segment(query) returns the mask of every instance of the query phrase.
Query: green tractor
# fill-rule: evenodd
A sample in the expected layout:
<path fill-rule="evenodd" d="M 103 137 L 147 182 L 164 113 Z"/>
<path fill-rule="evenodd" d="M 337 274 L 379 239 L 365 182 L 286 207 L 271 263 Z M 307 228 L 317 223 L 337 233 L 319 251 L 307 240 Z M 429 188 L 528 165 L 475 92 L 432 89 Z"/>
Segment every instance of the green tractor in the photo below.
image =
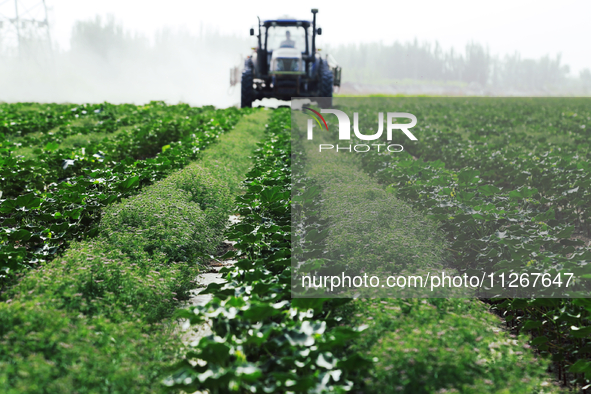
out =
<path fill-rule="evenodd" d="M 316 46 L 316 36 L 322 34 L 322 29 L 316 27 L 316 19 L 317 9 L 312 9 L 313 18 L 311 22 L 306 20 L 286 19 L 266 20 L 258 23 L 258 45 L 253 54 L 246 59 L 241 77 L 241 107 L 252 107 L 253 101 L 265 98 L 272 98 L 288 101 L 293 97 L 312 97 L 325 98 L 318 104 L 326 108 L 332 105 L 333 86 L 340 86 L 341 74 L 341 69 L 331 55 L 322 58 Z M 250 28 L 250 35 L 255 36 L 255 29 Z M 238 78 L 234 77 L 234 84 Z"/>

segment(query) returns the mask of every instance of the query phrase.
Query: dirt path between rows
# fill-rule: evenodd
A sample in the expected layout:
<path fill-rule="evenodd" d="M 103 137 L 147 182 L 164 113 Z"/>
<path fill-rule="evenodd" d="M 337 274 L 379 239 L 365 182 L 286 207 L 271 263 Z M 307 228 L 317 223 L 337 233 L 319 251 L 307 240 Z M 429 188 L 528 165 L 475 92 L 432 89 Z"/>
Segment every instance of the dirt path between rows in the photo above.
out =
<path fill-rule="evenodd" d="M 226 281 L 219 272 L 221 268 L 233 265 L 236 260 L 226 260 L 215 266 L 211 265 L 211 271 L 199 274 L 196 279 L 198 287 L 190 291 L 191 295 L 190 299 L 185 302 L 181 308 L 188 308 L 192 306 L 199 306 L 207 304 L 213 297 L 211 294 L 199 294 L 211 283 L 225 283 Z M 187 319 L 179 319 L 178 323 L 179 325 L 176 331 L 179 335 L 184 345 L 188 347 L 196 345 L 200 339 L 212 334 L 211 328 L 209 323 L 199 325 L 191 326 Z M 238 216 L 232 215 L 229 218 L 229 225 L 239 222 Z M 226 240 L 222 242 L 231 248 L 236 242 Z"/>

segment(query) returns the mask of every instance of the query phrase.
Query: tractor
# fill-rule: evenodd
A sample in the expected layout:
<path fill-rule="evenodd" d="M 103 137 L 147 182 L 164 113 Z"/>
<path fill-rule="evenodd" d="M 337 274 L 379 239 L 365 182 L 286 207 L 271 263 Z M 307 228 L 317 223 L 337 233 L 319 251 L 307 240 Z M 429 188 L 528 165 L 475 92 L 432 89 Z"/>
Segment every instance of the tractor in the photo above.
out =
<path fill-rule="evenodd" d="M 323 98 L 319 104 L 324 107 L 328 107 L 332 105 L 333 86 L 340 86 L 341 69 L 331 55 L 321 57 L 320 50 L 316 46 L 316 36 L 322 34 L 322 29 L 316 27 L 316 19 L 317 9 L 312 9 L 313 20 L 282 19 L 258 21 L 257 46 L 251 56 L 246 57 L 241 77 L 241 107 L 252 107 L 253 101 L 265 98 L 272 98 L 288 101 L 293 97 L 314 97 Z M 234 84 L 238 83 L 235 69 L 231 79 Z M 250 28 L 250 35 L 255 36 L 255 29 Z"/>

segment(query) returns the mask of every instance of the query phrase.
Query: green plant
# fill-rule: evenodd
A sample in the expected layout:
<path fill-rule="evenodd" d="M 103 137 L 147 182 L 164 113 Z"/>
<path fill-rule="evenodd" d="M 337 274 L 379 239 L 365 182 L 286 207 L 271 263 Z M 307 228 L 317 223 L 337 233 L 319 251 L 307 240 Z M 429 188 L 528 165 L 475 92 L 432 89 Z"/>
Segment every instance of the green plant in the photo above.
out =
<path fill-rule="evenodd" d="M 160 102 L 153 102 L 145 106 L 100 104 L 75 107 L 69 112 L 55 117 L 61 118 L 60 128 L 47 131 L 48 126 L 40 127 L 37 133 L 18 132 L 24 121 L 11 121 L 6 135 L 0 134 L 0 176 L 3 180 L 0 204 L 0 221 L 3 227 L 0 233 L 0 283 L 7 283 L 15 272 L 28 269 L 53 258 L 68 247 L 69 242 L 95 236 L 103 207 L 138 193 L 141 189 L 183 167 L 199 156 L 200 152 L 224 133 L 232 129 L 242 113 L 252 112 L 234 109 L 216 110 L 212 107 L 193 108 L 186 105 L 168 106 Z M 64 146 L 62 142 L 79 135 L 88 135 L 90 144 L 81 148 Z M 22 105 L 14 104 L 10 109 L 15 117 L 26 119 L 35 115 L 35 111 L 18 112 Z M 91 136 L 116 132 L 127 137 L 95 140 Z M 34 158 L 25 159 L 18 154 L 21 147 L 34 150 Z M 145 150 L 145 142 L 157 146 L 156 150 Z M 142 152 L 140 160 L 133 159 L 137 152 Z M 129 128 L 135 124 L 140 124 L 137 129 Z"/>
<path fill-rule="evenodd" d="M 3 301 L 0 305 L 0 391 L 10 393 L 129 393 L 156 393 L 164 391 L 159 381 L 173 360 L 179 359 L 178 338 L 173 321 L 167 321 L 181 301 L 188 298 L 201 264 L 207 263 L 211 259 L 198 251 L 214 252 L 223 234 L 228 216 L 234 207 L 225 181 L 194 163 L 145 188 L 138 194 L 106 208 L 100 234 L 94 238 L 75 242 L 56 259 L 40 264 L 39 269 L 16 273 L 19 281 L 2 293 Z M 221 160 L 223 155 L 214 152 L 225 148 L 221 143 L 210 147 L 212 155 Z M 253 124 L 245 128 L 239 127 L 237 133 L 248 133 Z M 163 237 L 151 228 L 156 227 L 171 237 Z M 186 242 L 186 248 L 178 248 L 179 242 Z M 241 156 L 247 156 L 250 152 L 242 151 Z M 205 162 L 208 156 L 206 151 L 203 156 Z"/>
<path fill-rule="evenodd" d="M 502 330 L 497 317 L 487 311 L 487 306 L 477 300 L 463 299 L 376 299 L 355 301 L 351 316 L 352 324 L 367 323 L 371 325 L 351 347 L 368 357 L 377 359 L 374 365 L 363 378 L 364 391 L 370 393 L 398 392 L 403 393 L 540 393 L 560 392 L 559 388 L 550 382 L 546 373 L 547 361 L 536 359 L 525 336 L 518 338 Z"/>
<path fill-rule="evenodd" d="M 164 378 L 164 384 L 173 389 L 186 391 L 207 389 L 212 393 L 240 392 L 247 390 L 253 392 L 296 392 L 301 393 L 349 390 L 352 386 L 351 378 L 355 369 L 369 362 L 355 354 L 349 355 L 343 354 L 346 343 L 360 334 L 358 329 L 341 325 L 341 319 L 331 313 L 344 301 L 323 299 L 291 299 L 290 248 L 290 140 L 288 131 L 289 111 L 275 110 L 268 124 L 267 139 L 255 155 L 256 165 L 249 173 L 245 183 L 247 190 L 238 200 L 241 222 L 232 226 L 227 238 L 236 241 L 238 260 L 233 269 L 222 269 L 229 283 L 224 285 L 210 284 L 204 292 L 213 294 L 214 299 L 205 305 L 178 311 L 177 316 L 188 319 L 192 324 L 201 324 L 211 320 L 213 335 L 201 339 L 186 355 L 187 359 L 179 363 L 174 371 Z M 225 257 L 232 257 L 237 252 L 229 252 Z M 188 361 L 200 360 L 194 365 Z"/>
<path fill-rule="evenodd" d="M 144 251 L 150 254 L 163 253 L 171 261 L 184 261 L 193 262 L 202 254 L 213 254 L 217 245 L 221 242 L 228 216 L 232 206 L 232 197 L 223 182 L 213 177 L 197 164 L 193 164 L 150 187 L 143 193 L 111 206 L 105 210 L 99 229 L 104 238 L 127 254 L 131 256 L 137 251 Z"/>
<path fill-rule="evenodd" d="M 389 102 L 394 106 L 416 114 L 422 120 L 416 130 L 420 141 L 404 143 L 406 152 L 393 154 L 383 153 L 367 153 L 362 158 L 363 168 L 385 186 L 386 190 L 411 203 L 431 218 L 438 220 L 450 243 L 453 260 L 459 269 L 477 269 L 498 274 L 544 272 L 555 278 L 559 272 L 573 272 L 577 278 L 577 285 L 567 290 L 558 287 L 529 289 L 508 294 L 511 298 L 490 300 L 494 310 L 506 318 L 507 325 L 516 333 L 527 332 L 533 336 L 532 342 L 541 354 L 552 361 L 552 368 L 565 386 L 588 388 L 591 376 L 587 335 L 590 322 L 590 307 L 586 298 L 572 299 L 556 298 L 562 296 L 587 297 L 591 252 L 586 244 L 589 236 L 589 179 L 587 175 L 591 156 L 586 141 L 589 137 L 589 99 L 455 99 L 399 98 Z M 370 127 L 370 122 L 359 126 Z"/>

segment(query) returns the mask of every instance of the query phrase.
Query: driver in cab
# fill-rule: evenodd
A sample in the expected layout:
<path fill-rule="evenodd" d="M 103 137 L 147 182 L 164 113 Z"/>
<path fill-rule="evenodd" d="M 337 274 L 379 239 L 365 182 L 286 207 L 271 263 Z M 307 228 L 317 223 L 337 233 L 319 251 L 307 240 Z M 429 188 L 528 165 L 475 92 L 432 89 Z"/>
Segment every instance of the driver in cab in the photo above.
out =
<path fill-rule="evenodd" d="M 291 36 L 290 31 L 286 31 L 286 39 L 281 42 L 280 47 L 283 48 L 294 48 L 295 46 L 295 41 L 291 39 Z"/>

